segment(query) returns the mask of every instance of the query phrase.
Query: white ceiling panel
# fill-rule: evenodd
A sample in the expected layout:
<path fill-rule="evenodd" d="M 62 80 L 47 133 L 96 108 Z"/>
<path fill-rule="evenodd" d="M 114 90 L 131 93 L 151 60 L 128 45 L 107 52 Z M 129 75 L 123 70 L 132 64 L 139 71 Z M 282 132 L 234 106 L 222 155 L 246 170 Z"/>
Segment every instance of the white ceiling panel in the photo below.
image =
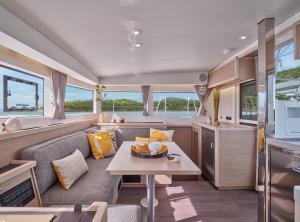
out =
<path fill-rule="evenodd" d="M 257 22 L 266 17 L 275 17 L 278 24 L 300 10 L 300 0 L 164 0 L 29 0 L 0 0 L 4 7 L 11 11 L 67 52 L 99 76 L 108 76 L 138 73 L 177 71 L 208 71 L 231 56 L 232 54 L 223 55 L 222 51 L 227 48 L 232 48 L 234 53 L 256 40 L 257 32 Z M 142 30 L 142 34 L 135 40 L 132 35 L 132 30 L 137 29 Z M 140 48 L 133 48 L 134 42 L 140 42 L 144 45 Z M 243 41 L 237 39 L 241 35 L 245 35 L 249 38 Z"/>

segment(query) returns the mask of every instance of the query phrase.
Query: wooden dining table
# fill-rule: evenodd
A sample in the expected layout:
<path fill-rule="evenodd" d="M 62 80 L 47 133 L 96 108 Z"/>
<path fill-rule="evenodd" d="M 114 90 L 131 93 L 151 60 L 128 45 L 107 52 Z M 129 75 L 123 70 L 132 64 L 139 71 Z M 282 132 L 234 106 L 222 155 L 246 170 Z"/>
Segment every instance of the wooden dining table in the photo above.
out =
<path fill-rule="evenodd" d="M 131 147 L 136 143 L 132 141 L 124 141 L 107 168 L 106 172 L 111 175 L 146 175 L 147 181 L 147 222 L 153 222 L 155 219 L 155 210 L 154 206 L 155 196 L 155 175 L 201 175 L 201 171 L 197 165 L 185 154 L 175 142 L 163 142 L 168 148 L 168 154 L 179 154 L 181 158 L 180 162 L 172 163 L 168 161 L 166 157 L 152 159 L 148 159 L 136 157 L 131 154 Z"/>

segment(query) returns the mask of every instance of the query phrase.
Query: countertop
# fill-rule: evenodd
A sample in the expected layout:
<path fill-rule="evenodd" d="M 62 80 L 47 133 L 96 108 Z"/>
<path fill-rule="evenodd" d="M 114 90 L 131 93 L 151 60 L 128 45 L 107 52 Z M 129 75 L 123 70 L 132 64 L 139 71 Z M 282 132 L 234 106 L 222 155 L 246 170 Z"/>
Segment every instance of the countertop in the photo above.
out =
<path fill-rule="evenodd" d="M 256 127 L 236 124 L 224 123 L 220 122 L 220 126 L 217 127 L 212 124 L 209 124 L 205 122 L 196 121 L 188 122 L 171 122 L 167 121 L 165 122 L 135 122 L 115 123 L 98 123 L 95 125 L 104 126 L 116 126 L 131 127 L 146 126 L 153 127 L 157 127 L 163 125 L 167 127 L 187 127 L 200 128 L 202 127 L 207 128 L 213 130 L 256 130 Z"/>
<path fill-rule="evenodd" d="M 267 138 L 266 142 L 268 143 L 266 144 L 270 144 L 275 146 L 282 147 L 290 149 L 295 149 L 300 150 L 300 141 L 299 137 L 298 139 L 283 139 L 271 138 Z"/>
<path fill-rule="evenodd" d="M 248 126 L 238 124 L 222 123 L 221 121 L 220 126 L 217 127 L 212 124 L 207 123 L 203 122 L 194 122 L 193 121 L 192 126 L 196 128 L 202 127 L 207 128 L 213 130 L 256 130 L 256 127 Z"/>

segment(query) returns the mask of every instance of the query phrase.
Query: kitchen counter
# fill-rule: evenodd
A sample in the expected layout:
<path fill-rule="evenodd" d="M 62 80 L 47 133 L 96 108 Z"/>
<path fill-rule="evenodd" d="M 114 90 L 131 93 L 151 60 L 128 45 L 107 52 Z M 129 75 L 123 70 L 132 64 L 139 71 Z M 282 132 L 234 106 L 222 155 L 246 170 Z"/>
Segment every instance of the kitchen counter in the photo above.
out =
<path fill-rule="evenodd" d="M 256 130 L 256 127 L 248 126 L 237 124 L 224 123 L 220 123 L 220 126 L 217 127 L 212 124 L 207 123 L 203 122 L 194 122 L 193 121 L 192 126 L 196 128 L 203 127 L 212 130 L 216 131 L 217 130 Z"/>
<path fill-rule="evenodd" d="M 269 144 L 280 147 L 285 147 L 289 149 L 295 149 L 300 150 L 300 139 L 283 139 L 271 138 L 267 138 L 266 142 L 268 143 L 266 144 Z"/>

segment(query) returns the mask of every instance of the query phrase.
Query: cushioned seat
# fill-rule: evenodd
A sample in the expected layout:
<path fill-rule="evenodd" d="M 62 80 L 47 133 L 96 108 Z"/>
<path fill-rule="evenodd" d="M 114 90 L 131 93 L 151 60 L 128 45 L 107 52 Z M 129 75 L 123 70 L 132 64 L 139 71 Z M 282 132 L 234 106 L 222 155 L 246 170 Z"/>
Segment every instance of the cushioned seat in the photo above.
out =
<path fill-rule="evenodd" d="M 116 200 L 118 192 L 117 192 L 121 177 L 107 175 L 105 171 L 110 162 L 113 157 L 110 157 L 99 160 L 95 160 L 92 156 L 88 140 L 85 131 L 79 131 L 74 133 L 50 140 L 46 142 L 29 147 L 23 150 L 21 154 L 21 159 L 28 160 L 35 160 L 37 164 L 35 168 L 35 172 L 40 193 L 42 199 L 43 205 L 72 205 L 78 203 L 88 205 L 95 201 L 104 201 L 112 205 Z M 87 173 L 80 177 L 72 186 L 68 191 L 64 190 L 58 182 L 57 177 L 52 167 L 51 161 L 62 159 L 71 154 L 76 150 L 79 150 L 86 159 L 87 163 L 89 169 Z M 95 128 L 90 128 L 89 131 L 95 131 Z"/>
<path fill-rule="evenodd" d="M 42 201 L 44 205 L 69 205 L 79 203 L 87 205 L 92 203 L 96 201 L 102 201 L 112 203 L 113 192 L 113 188 L 119 184 L 120 180 L 120 176 L 111 176 L 106 174 L 105 170 L 112 158 L 113 157 L 109 157 L 100 160 L 96 160 L 92 158 L 86 159 L 89 170 L 87 173 L 82 176 L 79 180 L 74 183 L 69 191 L 65 191 L 59 183 L 57 183 L 53 186 L 48 189 L 42 196 Z"/>
<path fill-rule="evenodd" d="M 108 222 L 141 222 L 142 218 L 141 213 L 141 209 L 139 206 L 133 205 L 118 205 L 114 206 L 110 206 L 109 205 L 107 214 L 108 216 Z"/>

